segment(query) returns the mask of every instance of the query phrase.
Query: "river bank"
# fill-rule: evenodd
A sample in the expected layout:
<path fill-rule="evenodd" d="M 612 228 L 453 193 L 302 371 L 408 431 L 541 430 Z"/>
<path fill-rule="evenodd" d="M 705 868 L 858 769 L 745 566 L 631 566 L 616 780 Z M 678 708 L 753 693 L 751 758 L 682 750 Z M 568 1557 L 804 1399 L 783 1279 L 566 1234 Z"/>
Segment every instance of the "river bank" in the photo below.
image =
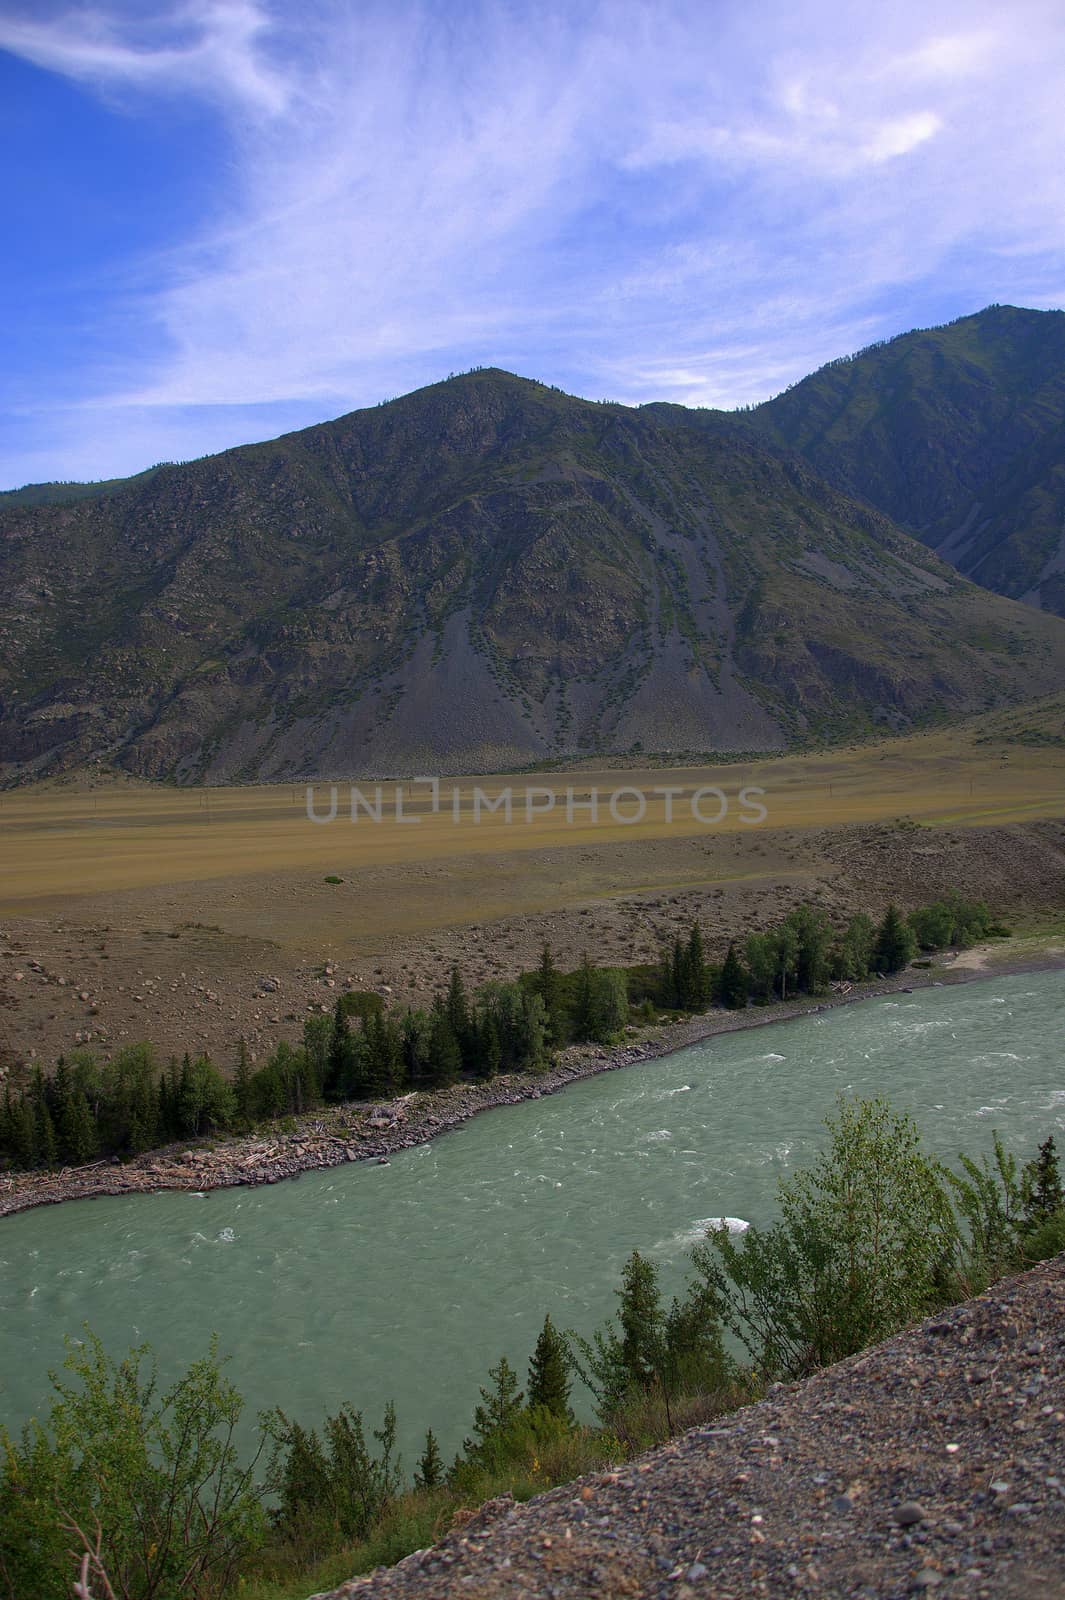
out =
<path fill-rule="evenodd" d="M 556 1093 L 582 1078 L 662 1056 L 714 1036 L 772 1024 L 893 993 L 1029 971 L 1065 968 L 1065 948 L 1045 938 L 1000 942 L 941 957 L 932 965 L 853 987 L 849 993 L 799 999 L 733 1013 L 718 1008 L 697 1017 L 641 1030 L 616 1047 L 576 1046 L 562 1053 L 548 1070 L 538 1075 L 505 1075 L 483 1084 L 460 1084 L 441 1091 L 411 1093 L 389 1102 L 328 1108 L 275 1131 L 152 1151 L 127 1163 L 99 1162 L 87 1167 L 0 1177 L 0 1216 L 67 1200 L 175 1189 L 195 1193 L 233 1186 L 266 1184 L 355 1161 L 387 1161 L 394 1153 L 433 1140 L 483 1111 Z"/>
<path fill-rule="evenodd" d="M 794 1595 L 833 1600 L 937 1593 L 944 1600 L 1017 1600 L 1023 1596 L 1061 1597 L 1061 1422 L 1065 1393 L 1065 1256 L 1059 1256 L 796 1384 L 775 1384 L 764 1400 L 716 1418 L 613 1470 L 590 1475 L 521 1503 L 503 1495 L 454 1525 L 441 1542 L 311 1600 L 501 1600 L 544 1593 L 565 1600 L 611 1593 L 632 1600 L 692 1600 L 711 1593 L 718 1600 Z"/>

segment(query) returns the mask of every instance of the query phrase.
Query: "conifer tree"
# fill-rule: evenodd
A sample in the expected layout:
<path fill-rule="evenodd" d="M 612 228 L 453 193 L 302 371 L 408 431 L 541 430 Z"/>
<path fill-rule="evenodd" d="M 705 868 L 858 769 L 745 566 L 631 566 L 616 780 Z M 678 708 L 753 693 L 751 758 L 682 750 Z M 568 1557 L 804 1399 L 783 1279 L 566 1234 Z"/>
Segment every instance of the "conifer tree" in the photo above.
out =
<path fill-rule="evenodd" d="M 594 1037 L 596 1020 L 595 1013 L 594 973 L 589 955 L 584 952 L 576 977 L 572 1016 L 572 1037 L 578 1041 L 585 1041 Z"/>
<path fill-rule="evenodd" d="M 0 1156 L 13 1157 L 15 1146 L 15 1108 L 11 1090 L 10 1082 L 5 1082 L 3 1102 L 0 1106 Z"/>
<path fill-rule="evenodd" d="M 486 1006 L 481 1014 L 477 1030 L 478 1040 L 476 1071 L 478 1078 L 486 1081 L 496 1076 L 501 1068 L 502 1050 L 498 1026 L 490 1009 Z"/>
<path fill-rule="evenodd" d="M 51 1112 L 58 1142 L 58 1154 L 60 1161 L 67 1162 L 67 1154 L 63 1147 L 61 1130 L 67 1113 L 72 1090 L 70 1069 L 64 1056 L 60 1055 L 48 1086 L 49 1108 Z"/>
<path fill-rule="evenodd" d="M 24 1092 L 20 1097 L 15 1109 L 13 1146 L 16 1162 L 21 1168 L 30 1169 L 36 1167 L 38 1160 L 37 1125 L 33 1107 Z"/>
<path fill-rule="evenodd" d="M 568 1041 L 569 1033 L 563 996 L 562 978 L 555 964 L 550 945 L 544 942 L 535 981 L 536 991 L 543 1002 L 546 1020 L 547 1040 L 553 1050 L 562 1049 Z"/>
<path fill-rule="evenodd" d="M 913 957 L 916 951 L 916 941 L 913 931 L 903 919 L 897 907 L 892 903 L 887 909 L 878 930 L 873 956 L 873 967 L 883 974 L 893 974 L 903 969 Z"/>
<path fill-rule="evenodd" d="M 528 1404 L 530 1408 L 543 1408 L 560 1418 L 571 1421 L 572 1415 L 569 1405 L 571 1383 L 569 1373 L 569 1359 L 565 1341 L 555 1328 L 547 1314 L 530 1361 L 528 1376 Z"/>
<path fill-rule="evenodd" d="M 496 1366 L 489 1369 L 489 1377 L 492 1381 L 491 1387 L 480 1387 L 481 1403 L 475 1407 L 473 1426 L 474 1440 L 464 1440 L 464 1449 L 468 1455 L 475 1455 L 478 1449 L 494 1436 L 507 1428 L 521 1413 L 524 1397 L 518 1386 L 517 1376 L 504 1354 Z"/>
<path fill-rule="evenodd" d="M 327 1077 L 323 1087 L 327 1099 L 338 1100 L 344 1098 L 351 1074 L 353 1052 L 349 1025 L 342 1002 L 339 997 L 334 1008 L 332 1032 L 329 1045 Z"/>
<path fill-rule="evenodd" d="M 425 1446 L 414 1474 L 414 1480 L 416 1488 L 427 1491 L 435 1489 L 441 1485 L 444 1479 L 444 1464 L 435 1435 L 430 1427 L 425 1435 Z"/>
<path fill-rule="evenodd" d="M 687 959 L 684 943 L 678 934 L 674 939 L 672 948 L 670 974 L 671 1005 L 680 1008 L 685 1007 L 688 990 Z"/>
<path fill-rule="evenodd" d="M 238 1119 L 245 1127 L 253 1121 L 253 1077 L 245 1038 L 241 1036 L 238 1047 L 238 1059 L 233 1084 Z"/>
<path fill-rule="evenodd" d="M 372 1016 L 364 1027 L 365 1039 L 364 1046 L 366 1059 L 365 1074 L 367 1095 L 371 1098 L 386 1098 L 394 1092 L 400 1079 L 402 1064 L 399 1036 L 394 1024 L 386 1020 L 384 1014 L 379 1012 Z"/>
<path fill-rule="evenodd" d="M 648 1389 L 660 1372 L 662 1361 L 663 1314 L 660 1302 L 656 1266 L 635 1250 L 627 1261 L 623 1270 L 618 1317 L 621 1328 L 621 1357 L 631 1387 Z"/>
<path fill-rule="evenodd" d="M 46 1099 L 42 1096 L 38 1101 L 35 1109 L 37 1164 L 47 1169 L 53 1169 L 57 1164 L 57 1142 L 54 1124 Z"/>
<path fill-rule="evenodd" d="M 747 1007 L 749 981 L 747 972 L 739 958 L 733 943 L 730 943 L 720 976 L 720 995 L 722 1003 L 729 1009 L 741 1009 Z"/>
<path fill-rule="evenodd" d="M 429 1078 L 431 1021 L 424 1011 L 408 1009 L 403 1020 L 402 1029 L 402 1051 L 406 1083 L 416 1086 Z"/>
<path fill-rule="evenodd" d="M 71 1164 L 80 1165 L 92 1160 L 98 1152 L 98 1141 L 96 1128 L 85 1093 L 79 1088 L 72 1092 L 61 1134 L 64 1151 Z"/>
<path fill-rule="evenodd" d="M 462 1062 L 460 1049 L 450 1022 L 448 1009 L 443 997 L 438 994 L 434 999 L 431 1011 L 428 1068 L 428 1081 L 432 1087 L 446 1086 L 456 1081 L 460 1074 Z"/>
<path fill-rule="evenodd" d="M 476 1038 L 471 1025 L 470 1007 L 461 973 L 455 964 L 451 970 L 447 995 L 445 1004 L 449 1023 L 460 1052 L 462 1068 L 470 1070 L 475 1066 Z"/>
<path fill-rule="evenodd" d="M 1022 1175 L 1022 1190 L 1024 1209 L 1022 1226 L 1026 1232 L 1033 1232 L 1065 1207 L 1065 1198 L 1053 1136 L 1049 1136 L 1039 1148 L 1037 1156 L 1026 1166 Z"/>
<path fill-rule="evenodd" d="M 697 921 L 693 921 L 683 962 L 683 977 L 685 988 L 683 1002 L 687 1009 L 698 1011 L 704 1010 L 709 1003 L 711 991 L 711 976 L 706 960 L 701 930 Z"/>

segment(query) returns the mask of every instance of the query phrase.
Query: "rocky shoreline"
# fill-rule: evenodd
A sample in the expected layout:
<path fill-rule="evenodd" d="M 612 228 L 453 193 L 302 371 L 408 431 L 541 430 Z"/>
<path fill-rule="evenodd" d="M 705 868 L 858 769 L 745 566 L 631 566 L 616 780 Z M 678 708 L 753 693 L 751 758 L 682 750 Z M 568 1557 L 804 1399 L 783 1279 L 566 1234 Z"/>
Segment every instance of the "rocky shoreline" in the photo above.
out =
<path fill-rule="evenodd" d="M 395 1153 L 435 1139 L 483 1111 L 553 1094 L 584 1078 L 665 1055 L 713 1036 L 776 1023 L 889 994 L 1019 972 L 1065 968 L 1065 952 L 1048 948 L 1022 956 L 995 946 L 993 968 L 969 951 L 956 965 L 906 971 L 896 977 L 854 986 L 848 994 L 795 1000 L 733 1013 L 716 1008 L 696 1018 L 643 1030 L 628 1043 L 613 1047 L 573 1046 L 542 1074 L 506 1074 L 484 1084 L 459 1084 L 440 1091 L 409 1093 L 393 1101 L 325 1109 L 302 1119 L 295 1131 L 261 1134 L 151 1151 L 126 1163 L 103 1161 L 84 1167 L 0 1177 L 0 1218 L 37 1206 L 95 1197 L 176 1190 L 197 1193 L 228 1186 L 269 1184 L 355 1161 L 386 1161 Z"/>

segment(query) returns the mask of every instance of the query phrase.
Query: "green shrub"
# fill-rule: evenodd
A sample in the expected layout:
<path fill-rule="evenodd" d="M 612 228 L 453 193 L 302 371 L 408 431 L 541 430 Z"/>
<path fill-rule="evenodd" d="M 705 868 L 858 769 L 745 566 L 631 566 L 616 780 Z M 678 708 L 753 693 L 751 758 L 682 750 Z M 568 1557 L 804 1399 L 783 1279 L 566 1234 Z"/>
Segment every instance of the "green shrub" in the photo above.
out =
<path fill-rule="evenodd" d="M 957 1229 L 938 1165 L 922 1153 L 916 1127 L 908 1117 L 897 1115 L 881 1100 L 840 1102 L 835 1116 L 827 1120 L 830 1146 L 812 1166 L 779 1183 L 780 1221 L 765 1230 L 751 1226 L 738 1244 L 723 1226 L 692 1252 L 707 1295 L 725 1324 L 751 1355 L 757 1372 L 769 1378 L 793 1378 L 858 1351 L 926 1312 L 939 1299 L 943 1262 L 952 1260 Z"/>
<path fill-rule="evenodd" d="M 160 1394 L 145 1347 L 133 1351 L 120 1363 L 111 1362 L 98 1339 L 88 1332 L 83 1345 L 69 1343 L 64 1365 L 75 1381 L 54 1380 L 57 1393 L 45 1425 L 31 1424 L 15 1442 L 0 1428 L 0 1591 L 14 1600 L 67 1600 L 83 1554 L 91 1554 L 93 1577 L 105 1571 L 116 1594 L 130 1600 L 163 1600 L 225 1587 L 263 1541 L 267 1524 L 253 1476 L 255 1465 L 239 1466 L 233 1439 L 244 1402 L 222 1375 L 215 1344 L 168 1390 Z"/>

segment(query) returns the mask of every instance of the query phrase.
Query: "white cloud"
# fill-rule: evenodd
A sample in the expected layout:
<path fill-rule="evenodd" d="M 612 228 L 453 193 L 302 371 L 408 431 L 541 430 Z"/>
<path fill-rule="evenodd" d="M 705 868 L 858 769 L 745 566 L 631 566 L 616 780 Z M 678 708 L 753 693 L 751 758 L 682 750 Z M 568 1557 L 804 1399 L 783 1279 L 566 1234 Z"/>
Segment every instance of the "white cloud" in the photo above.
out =
<path fill-rule="evenodd" d="M 594 394 L 728 404 L 759 398 L 833 355 L 905 326 L 1005 298 L 1046 304 L 1063 281 L 1065 209 L 1060 91 L 1065 39 L 1053 6 L 1022 0 L 1007 14 L 989 0 L 949 0 L 844 14 L 827 0 L 707 6 L 700 0 L 615 0 L 609 4 L 475 0 L 444 10 L 426 0 L 328 0 L 298 11 L 293 0 L 200 0 L 146 22 L 138 0 L 137 15 L 81 9 L 44 23 L 0 22 L 0 45 L 106 91 L 208 93 L 232 115 L 232 185 L 226 221 L 139 268 L 143 289 L 128 309 L 142 343 L 128 350 L 123 381 L 94 396 L 83 442 L 134 415 L 142 445 L 157 415 L 163 454 L 193 454 L 213 427 L 219 444 L 244 436 L 265 403 L 274 414 L 339 411 L 477 362 L 496 362 Z M 180 449 L 182 414 L 193 449 Z"/>
<path fill-rule="evenodd" d="M 0 15 L 0 47 L 44 68 L 94 86 L 209 95 L 274 115 L 284 111 L 290 99 L 282 76 L 261 58 L 259 44 L 271 21 L 256 0 L 184 0 L 149 20 L 123 24 L 119 16 L 91 7 L 80 7 L 47 19 Z"/>

